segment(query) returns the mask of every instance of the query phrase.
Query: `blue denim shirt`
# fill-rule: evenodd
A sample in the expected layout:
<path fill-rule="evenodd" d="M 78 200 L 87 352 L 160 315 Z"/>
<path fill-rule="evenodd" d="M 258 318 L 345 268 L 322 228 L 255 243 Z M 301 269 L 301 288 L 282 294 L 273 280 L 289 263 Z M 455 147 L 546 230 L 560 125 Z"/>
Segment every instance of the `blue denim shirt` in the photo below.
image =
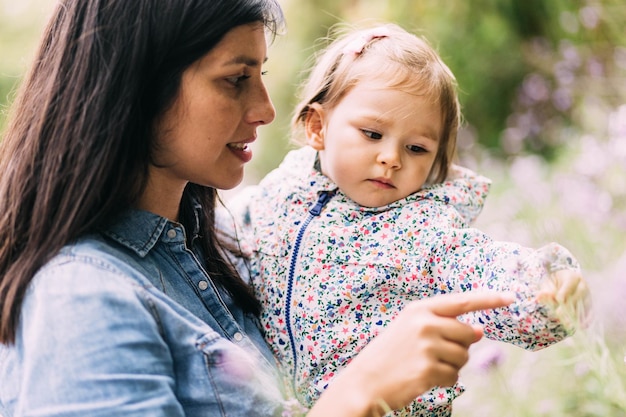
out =
<path fill-rule="evenodd" d="M 113 226 L 100 234 L 88 236 L 65 248 L 36 274 L 25 297 L 15 345 L 8 347 L 0 344 L 0 415 L 7 417 L 27 415 L 54 416 L 267 416 L 278 414 L 282 399 L 275 376 L 272 356 L 262 338 L 254 318 L 243 313 L 226 294 L 215 286 L 205 271 L 197 251 L 187 248 L 185 231 L 181 225 L 147 212 L 130 210 Z"/>

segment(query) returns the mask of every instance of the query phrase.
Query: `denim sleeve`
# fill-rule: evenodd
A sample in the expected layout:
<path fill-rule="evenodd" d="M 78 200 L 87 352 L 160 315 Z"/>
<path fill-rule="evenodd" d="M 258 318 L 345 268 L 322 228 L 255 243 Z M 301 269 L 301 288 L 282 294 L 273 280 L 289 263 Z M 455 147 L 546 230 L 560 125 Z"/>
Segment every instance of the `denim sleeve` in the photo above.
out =
<path fill-rule="evenodd" d="M 157 317 L 142 294 L 143 288 L 117 272 L 95 262 L 78 262 L 70 260 L 49 265 L 37 275 L 27 294 L 23 308 L 16 348 L 23 353 L 19 392 L 15 411 L 15 415 L 60 416 L 184 416 L 174 392 L 174 372 L 170 353 L 160 331 Z"/>

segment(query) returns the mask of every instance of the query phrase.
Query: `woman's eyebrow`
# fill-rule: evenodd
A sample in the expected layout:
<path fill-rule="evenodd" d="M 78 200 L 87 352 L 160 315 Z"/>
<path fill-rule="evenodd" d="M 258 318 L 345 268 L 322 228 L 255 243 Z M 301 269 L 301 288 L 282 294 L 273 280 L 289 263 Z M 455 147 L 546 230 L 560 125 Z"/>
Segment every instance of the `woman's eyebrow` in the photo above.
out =
<path fill-rule="evenodd" d="M 242 56 L 237 56 L 226 62 L 225 65 L 244 64 L 248 66 L 255 67 L 265 63 L 268 59 L 267 55 L 262 62 L 260 62 L 257 59 L 246 56 L 240 55 Z"/>

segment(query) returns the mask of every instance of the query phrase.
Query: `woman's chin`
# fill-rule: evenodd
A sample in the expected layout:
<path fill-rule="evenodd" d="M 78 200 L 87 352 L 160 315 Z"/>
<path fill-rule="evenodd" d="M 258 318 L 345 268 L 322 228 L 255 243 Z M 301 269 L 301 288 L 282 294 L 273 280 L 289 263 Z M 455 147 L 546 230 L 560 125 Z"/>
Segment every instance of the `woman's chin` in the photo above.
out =
<path fill-rule="evenodd" d="M 240 185 L 243 179 L 243 171 L 240 175 L 222 179 L 223 180 L 207 185 L 219 190 L 225 190 L 223 191 L 231 190 L 235 188 Z"/>

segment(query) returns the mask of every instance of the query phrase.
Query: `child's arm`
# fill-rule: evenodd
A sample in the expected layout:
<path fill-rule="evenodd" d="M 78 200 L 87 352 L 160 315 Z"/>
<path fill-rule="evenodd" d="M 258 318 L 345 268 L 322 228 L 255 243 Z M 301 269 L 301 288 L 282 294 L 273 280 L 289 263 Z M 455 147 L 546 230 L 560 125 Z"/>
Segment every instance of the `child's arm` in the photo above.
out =
<path fill-rule="evenodd" d="M 578 263 L 570 252 L 559 244 L 552 243 L 535 250 L 510 242 L 496 242 L 476 229 L 456 230 L 446 237 L 439 250 L 447 252 L 444 256 L 452 257 L 447 277 L 454 291 L 485 290 L 510 291 L 516 293 L 517 301 L 507 308 L 484 314 L 474 313 L 464 317 L 468 322 L 484 325 L 486 337 L 511 343 L 530 350 L 537 350 L 560 341 L 573 331 L 576 323 L 574 315 L 563 317 L 565 310 L 581 315 L 586 306 L 579 307 L 589 298 L 588 288 L 582 277 Z"/>

